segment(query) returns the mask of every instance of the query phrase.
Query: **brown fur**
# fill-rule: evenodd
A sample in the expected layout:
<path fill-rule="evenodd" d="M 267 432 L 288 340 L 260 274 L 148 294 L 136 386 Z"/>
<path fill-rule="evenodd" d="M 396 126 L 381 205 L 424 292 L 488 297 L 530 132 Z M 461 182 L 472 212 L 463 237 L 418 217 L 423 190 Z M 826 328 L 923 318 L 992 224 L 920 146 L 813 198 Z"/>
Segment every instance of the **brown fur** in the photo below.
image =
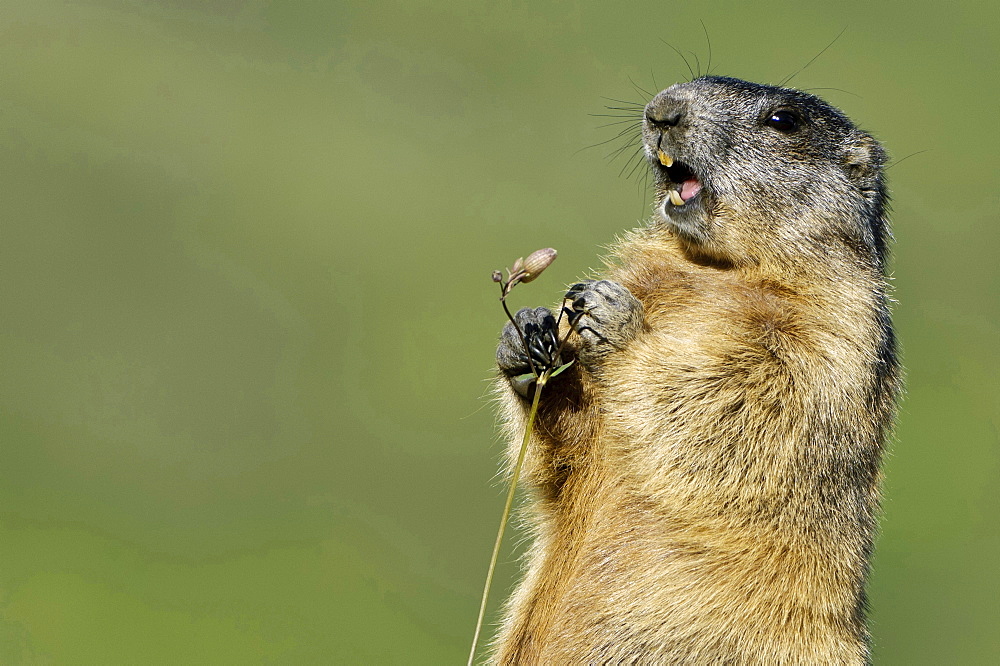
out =
<path fill-rule="evenodd" d="M 708 224 L 718 224 L 708 238 L 692 239 L 663 215 L 646 228 L 629 233 L 615 246 L 604 278 L 621 284 L 642 304 L 642 328 L 621 348 L 596 356 L 574 335 L 578 363 L 547 386 L 522 478 L 534 491 L 527 511 L 534 534 L 524 579 L 510 601 L 492 658 L 499 664 L 670 663 L 795 664 L 857 664 L 868 660 L 864 586 L 876 526 L 880 456 L 899 384 L 887 307 L 882 220 L 885 194 L 881 182 L 882 153 L 872 139 L 847 123 L 828 143 L 842 158 L 806 154 L 800 159 L 822 161 L 817 171 L 828 184 L 829 161 L 848 176 L 804 201 L 772 195 L 772 202 L 727 196 L 727 182 L 754 181 L 758 176 L 739 173 L 740 155 L 714 180 L 704 173 L 705 188 L 714 185 Z M 704 165 L 687 142 L 700 130 L 694 112 L 747 103 L 736 97 L 758 94 L 754 85 L 711 76 L 660 94 L 690 95 L 692 126 L 675 132 L 671 151 Z M 527 404 L 503 382 L 503 415 L 516 456 Z M 783 145 L 766 133 L 749 139 L 766 151 Z M 646 120 L 647 154 L 662 140 Z M 816 100 L 811 118 L 838 113 Z M 712 132 L 741 133 L 743 126 L 717 123 Z M 660 175 L 656 200 L 662 204 L 669 184 Z M 761 87 L 760 95 L 780 96 L 784 90 Z M 809 104 L 816 98 L 789 90 Z"/>

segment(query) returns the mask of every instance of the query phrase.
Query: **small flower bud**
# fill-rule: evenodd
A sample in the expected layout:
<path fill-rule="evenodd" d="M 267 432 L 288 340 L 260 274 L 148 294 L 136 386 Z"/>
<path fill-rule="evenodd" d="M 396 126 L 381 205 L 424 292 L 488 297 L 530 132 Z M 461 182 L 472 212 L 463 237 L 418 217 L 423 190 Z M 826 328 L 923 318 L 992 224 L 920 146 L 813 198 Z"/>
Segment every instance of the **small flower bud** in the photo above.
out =
<path fill-rule="evenodd" d="M 500 270 L 494 270 L 492 273 L 492 282 L 499 283 L 503 281 L 503 276 Z"/>
<path fill-rule="evenodd" d="M 550 248 L 543 248 L 532 253 L 524 260 L 523 267 L 524 276 L 521 278 L 521 282 L 527 283 L 534 279 L 546 268 L 554 261 L 557 255 L 557 250 Z"/>

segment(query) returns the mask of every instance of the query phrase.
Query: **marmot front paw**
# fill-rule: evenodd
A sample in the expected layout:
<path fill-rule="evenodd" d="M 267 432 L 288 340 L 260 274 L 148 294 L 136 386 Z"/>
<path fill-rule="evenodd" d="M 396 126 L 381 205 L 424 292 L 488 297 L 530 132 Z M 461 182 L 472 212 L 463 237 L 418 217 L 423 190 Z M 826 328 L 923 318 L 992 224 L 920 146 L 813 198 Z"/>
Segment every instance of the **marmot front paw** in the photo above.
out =
<path fill-rule="evenodd" d="M 539 372 L 544 368 L 553 367 L 557 361 L 555 357 L 558 346 L 558 333 L 554 316 L 547 307 L 524 308 L 515 313 L 515 320 L 523 333 L 531 357 L 531 361 Z M 520 336 L 512 323 L 508 323 L 502 331 L 500 343 L 497 350 L 497 363 L 499 368 L 511 381 L 512 387 L 525 398 L 530 398 L 534 378 L 518 378 L 533 371 Z"/>
<path fill-rule="evenodd" d="M 565 297 L 567 303 L 564 310 L 582 343 L 578 350 L 578 355 L 584 363 L 613 351 L 624 348 L 643 328 L 644 305 L 621 284 L 607 280 L 579 282 L 571 287 Z"/>

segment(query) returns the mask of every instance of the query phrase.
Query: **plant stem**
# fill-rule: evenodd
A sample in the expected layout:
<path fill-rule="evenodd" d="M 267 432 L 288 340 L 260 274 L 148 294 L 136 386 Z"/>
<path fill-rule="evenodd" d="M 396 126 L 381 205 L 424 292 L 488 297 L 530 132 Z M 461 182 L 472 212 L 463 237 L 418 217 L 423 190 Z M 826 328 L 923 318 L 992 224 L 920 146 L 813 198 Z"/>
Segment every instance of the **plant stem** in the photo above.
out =
<path fill-rule="evenodd" d="M 505 291 L 501 297 L 500 301 L 508 319 L 513 325 L 518 334 L 523 349 L 527 357 L 530 371 L 537 376 L 540 375 L 531 357 L 531 353 L 528 346 L 527 341 L 523 332 L 510 311 L 506 303 L 506 298 L 507 292 Z"/>
<path fill-rule="evenodd" d="M 548 379 L 550 370 L 546 370 L 538 377 L 532 402 L 525 428 L 524 435 L 513 472 L 492 555 L 483 592 L 476 628 L 467 666 L 473 666 L 493 576 L 498 558 L 503 537 L 512 506 L 519 477 L 532 431 L 543 387 Z"/>

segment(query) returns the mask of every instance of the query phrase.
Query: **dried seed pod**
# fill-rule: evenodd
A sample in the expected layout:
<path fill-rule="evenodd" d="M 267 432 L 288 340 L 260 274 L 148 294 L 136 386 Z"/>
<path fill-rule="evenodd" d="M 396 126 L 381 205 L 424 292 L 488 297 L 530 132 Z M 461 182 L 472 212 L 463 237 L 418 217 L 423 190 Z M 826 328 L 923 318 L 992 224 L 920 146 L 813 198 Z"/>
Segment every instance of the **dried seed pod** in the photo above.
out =
<path fill-rule="evenodd" d="M 552 248 L 544 248 L 531 253 L 523 263 L 523 270 L 524 274 L 520 281 L 526 283 L 534 279 L 546 268 L 554 261 L 557 255 L 557 251 Z"/>

